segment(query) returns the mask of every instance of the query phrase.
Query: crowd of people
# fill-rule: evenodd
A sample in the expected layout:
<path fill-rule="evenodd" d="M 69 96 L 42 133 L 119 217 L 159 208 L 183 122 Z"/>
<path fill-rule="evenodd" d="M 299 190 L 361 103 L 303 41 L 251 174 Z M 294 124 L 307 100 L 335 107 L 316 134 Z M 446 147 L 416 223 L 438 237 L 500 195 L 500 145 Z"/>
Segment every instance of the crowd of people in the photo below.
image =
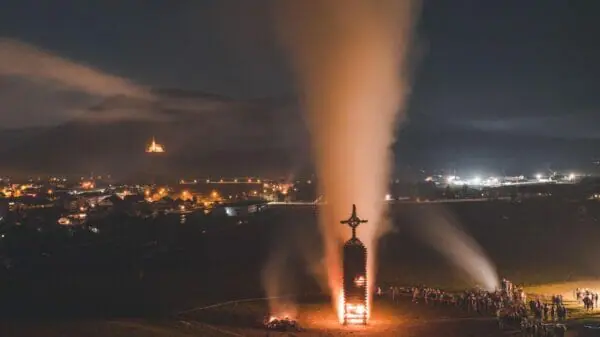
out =
<path fill-rule="evenodd" d="M 598 308 L 598 303 L 599 293 L 593 292 L 588 289 L 576 288 L 574 291 L 574 296 L 578 303 L 583 303 L 585 311 L 590 311 L 594 309 L 594 308 Z"/>
<path fill-rule="evenodd" d="M 412 302 L 456 307 L 469 313 L 480 315 L 495 316 L 501 329 L 513 328 L 521 330 L 522 336 L 549 336 L 563 337 L 567 329 L 563 322 L 567 319 L 567 309 L 563 303 L 562 295 L 553 295 L 550 303 L 543 302 L 540 298 L 528 299 L 524 289 L 515 285 L 507 279 L 502 279 L 501 288 L 494 291 L 488 291 L 478 288 L 458 293 L 447 292 L 439 289 L 424 286 L 405 288 L 392 286 L 386 293 L 393 301 L 397 301 L 402 294 L 412 296 Z M 586 298 L 594 299 L 594 297 L 582 291 L 581 302 Z M 377 291 L 380 296 L 385 295 L 380 287 Z"/>

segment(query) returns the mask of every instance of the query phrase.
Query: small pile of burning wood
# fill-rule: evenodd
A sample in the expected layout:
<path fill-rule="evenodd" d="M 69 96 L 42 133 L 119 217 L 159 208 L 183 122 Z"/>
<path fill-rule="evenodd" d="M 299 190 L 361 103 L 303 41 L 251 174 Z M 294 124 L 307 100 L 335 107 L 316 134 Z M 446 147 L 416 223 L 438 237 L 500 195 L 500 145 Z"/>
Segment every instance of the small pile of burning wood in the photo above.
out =
<path fill-rule="evenodd" d="M 301 330 L 296 320 L 292 319 L 288 317 L 267 316 L 264 322 L 264 325 L 266 329 L 284 332 L 288 332 L 292 331 L 296 332 L 300 332 Z"/>

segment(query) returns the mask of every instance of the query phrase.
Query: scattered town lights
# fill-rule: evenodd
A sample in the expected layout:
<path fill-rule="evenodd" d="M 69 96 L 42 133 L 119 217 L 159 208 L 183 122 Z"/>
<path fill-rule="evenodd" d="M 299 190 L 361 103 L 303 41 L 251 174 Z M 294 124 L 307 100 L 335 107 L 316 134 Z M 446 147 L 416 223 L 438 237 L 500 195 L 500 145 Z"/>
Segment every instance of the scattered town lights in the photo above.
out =
<path fill-rule="evenodd" d="M 95 184 L 91 181 L 84 181 L 81 183 L 81 187 L 84 189 L 91 189 L 95 187 Z"/>
<path fill-rule="evenodd" d="M 181 199 L 184 200 L 188 200 L 192 199 L 192 196 L 190 192 L 186 190 L 185 190 L 181 192 Z"/>

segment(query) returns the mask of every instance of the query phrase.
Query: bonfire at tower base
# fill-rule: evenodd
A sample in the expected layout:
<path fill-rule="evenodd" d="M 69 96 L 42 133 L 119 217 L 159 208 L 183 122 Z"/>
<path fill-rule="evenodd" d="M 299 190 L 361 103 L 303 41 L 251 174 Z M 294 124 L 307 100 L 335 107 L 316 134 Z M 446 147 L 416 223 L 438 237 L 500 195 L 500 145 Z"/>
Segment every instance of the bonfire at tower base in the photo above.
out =
<path fill-rule="evenodd" d="M 269 316 L 265 318 L 264 325 L 266 329 L 284 332 L 294 331 L 298 332 L 302 331 L 296 320 L 286 316 L 282 317 L 274 316 Z"/>

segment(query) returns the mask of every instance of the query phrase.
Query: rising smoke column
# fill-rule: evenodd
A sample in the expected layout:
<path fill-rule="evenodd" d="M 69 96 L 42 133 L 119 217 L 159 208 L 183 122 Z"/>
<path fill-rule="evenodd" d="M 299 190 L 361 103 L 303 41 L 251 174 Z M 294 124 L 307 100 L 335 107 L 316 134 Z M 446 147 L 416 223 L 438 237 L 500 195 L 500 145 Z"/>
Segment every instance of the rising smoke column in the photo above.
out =
<path fill-rule="evenodd" d="M 297 280 L 305 275 L 314 275 L 318 281 L 325 281 L 324 277 L 320 276 L 325 271 L 319 258 L 320 254 L 319 236 L 316 230 L 306 226 L 311 217 L 296 216 L 286 222 L 286 227 L 275 231 L 273 236 L 277 238 L 274 243 L 262 272 L 262 284 L 269 301 L 270 316 L 296 318 L 297 310 L 295 298 L 292 294 L 296 294 L 300 291 L 307 289 L 298 287 Z M 320 284 L 322 289 L 326 285 Z M 301 266 L 306 269 L 299 268 Z"/>
<path fill-rule="evenodd" d="M 488 291 L 493 291 L 499 288 L 499 280 L 495 266 L 474 238 L 470 236 L 453 216 L 442 207 L 438 207 L 430 205 L 423 211 L 423 215 L 420 220 L 414 223 L 416 232 L 421 239 L 437 251 L 456 267 L 460 269 L 470 280 L 476 282 L 477 285 Z"/>
<path fill-rule="evenodd" d="M 391 149 L 408 89 L 408 50 L 411 44 L 416 2 L 408 0 L 382 0 L 378 1 L 352 0 L 282 0 L 276 2 L 278 23 L 283 43 L 289 52 L 296 73 L 312 139 L 313 153 L 316 164 L 320 191 L 325 197 L 327 204 L 320 213 L 320 223 L 323 239 L 329 286 L 335 306 L 341 294 L 341 246 L 350 236 L 350 230 L 338 222 L 348 217 L 352 204 L 356 204 L 360 217 L 370 222 L 358 230 L 358 236 L 368 249 L 368 276 L 371 290 L 374 281 L 376 241 L 386 230 L 384 197 L 387 191 L 393 155 Z"/>
<path fill-rule="evenodd" d="M 286 317 L 295 318 L 297 314 L 297 310 L 294 298 L 289 295 L 296 291 L 293 276 L 294 270 L 288 266 L 288 262 L 292 257 L 291 251 L 285 245 L 279 245 L 274 250 L 268 260 L 262 272 L 262 281 L 266 294 L 269 299 L 270 314 L 274 317 Z"/>

